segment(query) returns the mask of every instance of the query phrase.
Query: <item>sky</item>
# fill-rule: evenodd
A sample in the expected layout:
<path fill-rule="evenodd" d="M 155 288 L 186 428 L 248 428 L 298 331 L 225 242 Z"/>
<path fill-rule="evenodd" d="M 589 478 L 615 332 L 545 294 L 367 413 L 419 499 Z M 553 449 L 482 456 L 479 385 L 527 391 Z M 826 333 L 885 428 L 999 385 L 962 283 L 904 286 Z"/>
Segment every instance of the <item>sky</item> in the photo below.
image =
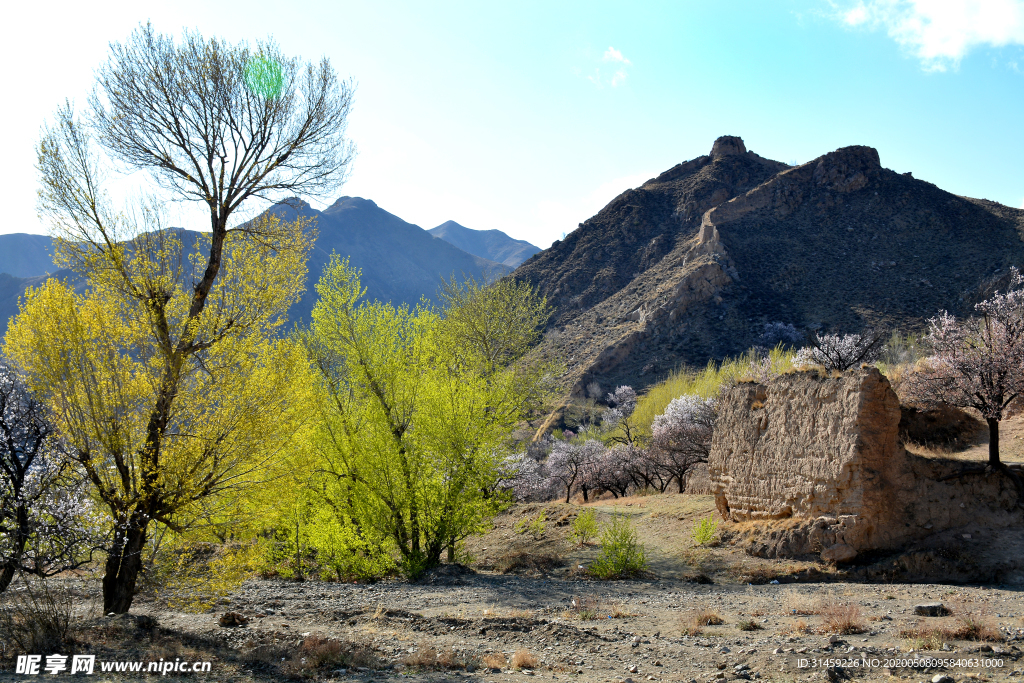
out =
<path fill-rule="evenodd" d="M 951 192 L 1021 207 L 1024 196 L 1024 0 L 677 0 L 670 2 L 444 2 L 245 2 L 198 0 L 97 2 L 20 3 L 6 9 L 0 54 L 8 67 L 0 124 L 5 159 L 0 169 L 7 205 L 0 233 L 48 231 L 36 213 L 35 147 L 42 125 L 66 99 L 83 104 L 111 42 L 124 41 L 139 24 L 150 20 L 158 31 L 178 36 L 184 28 L 235 42 L 274 38 L 286 54 L 313 61 L 328 56 L 337 72 L 357 84 L 348 132 L 358 151 L 349 180 L 337 195 L 360 196 L 425 229 L 452 219 L 472 229 L 496 229 L 546 248 L 617 196 L 680 162 L 708 153 L 717 136 L 740 135 L 750 150 L 781 162 L 802 163 L 845 145 L 875 146 L 884 166 L 933 183 Z M 308 198 L 318 208 L 334 202 L 330 198 Z"/>

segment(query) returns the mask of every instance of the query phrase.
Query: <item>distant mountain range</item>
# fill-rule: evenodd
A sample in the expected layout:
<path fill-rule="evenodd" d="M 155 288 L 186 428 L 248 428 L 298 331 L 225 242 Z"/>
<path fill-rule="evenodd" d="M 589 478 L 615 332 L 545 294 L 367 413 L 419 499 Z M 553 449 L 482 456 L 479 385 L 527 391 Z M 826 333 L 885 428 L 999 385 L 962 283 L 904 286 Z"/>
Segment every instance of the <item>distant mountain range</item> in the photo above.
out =
<path fill-rule="evenodd" d="M 436 302 L 442 278 L 475 279 L 481 282 L 494 280 L 511 272 L 511 267 L 462 249 L 380 208 L 372 201 L 356 197 L 342 197 L 324 211 L 318 211 L 305 202 L 294 200 L 276 205 L 269 210 L 286 219 L 292 219 L 298 214 L 315 219 L 317 237 L 310 255 L 306 293 L 289 313 L 290 320 L 308 322 L 316 297 L 314 286 L 333 252 L 349 258 L 351 265 L 362 270 L 362 284 L 366 287 L 368 298 L 413 306 L 423 298 Z M 51 237 L 21 234 L 0 235 L 0 336 L 5 331 L 9 318 L 18 313 L 18 300 L 27 287 L 40 285 L 50 275 L 76 278 L 69 271 L 58 271 L 52 260 Z M 483 232 L 488 235 L 484 245 L 500 245 L 502 236 L 508 244 L 519 243 L 498 231 L 473 231 L 458 225 L 465 233 Z M 189 232 L 182 230 L 184 243 L 190 244 Z"/>
<path fill-rule="evenodd" d="M 537 286 L 556 308 L 543 345 L 567 360 L 566 385 L 580 394 L 595 381 L 606 392 L 623 383 L 642 389 L 681 365 L 700 366 L 776 340 L 764 337 L 767 323 L 793 325 L 802 336 L 817 331 L 851 333 L 872 325 L 918 332 L 942 308 L 958 315 L 973 314 L 973 304 L 1005 284 L 1010 265 L 1024 266 L 1024 211 L 990 201 L 953 195 L 928 182 L 883 168 L 877 150 L 863 145 L 842 148 L 795 167 L 748 152 L 740 137 L 726 136 L 716 140 L 710 154 L 679 164 L 635 189 L 625 191 L 577 229 L 519 267 L 513 276 Z"/>
<path fill-rule="evenodd" d="M 487 230 L 476 230 L 465 227 L 453 221 L 448 221 L 427 231 L 469 253 L 515 268 L 535 254 L 542 250 L 527 241 L 513 239 L 503 232 L 495 229 Z"/>

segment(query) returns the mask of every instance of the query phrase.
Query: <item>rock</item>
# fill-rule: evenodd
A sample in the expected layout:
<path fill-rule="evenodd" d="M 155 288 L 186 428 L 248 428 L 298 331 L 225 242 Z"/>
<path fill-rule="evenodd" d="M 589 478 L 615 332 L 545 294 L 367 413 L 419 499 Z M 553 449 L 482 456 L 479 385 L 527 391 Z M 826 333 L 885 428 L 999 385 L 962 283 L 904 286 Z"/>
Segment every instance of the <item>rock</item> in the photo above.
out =
<path fill-rule="evenodd" d="M 955 679 L 947 674 L 937 674 L 932 677 L 931 682 L 934 683 L 955 683 Z"/>
<path fill-rule="evenodd" d="M 655 660 L 654 665 L 653 663 L 654 666 L 659 667 L 663 666 L 663 663 L 659 660 Z"/>
<path fill-rule="evenodd" d="M 840 644 L 844 642 L 840 636 L 836 635 L 831 635 L 828 640 L 829 645 L 833 645 Z"/>
<path fill-rule="evenodd" d="M 249 620 L 244 616 L 237 612 L 227 612 L 219 618 L 218 622 L 221 627 L 238 627 L 247 625 Z"/>
<path fill-rule="evenodd" d="M 920 616 L 926 616 L 936 617 L 948 615 L 949 611 L 941 602 L 928 602 L 915 605 L 914 610 L 914 614 Z"/>
<path fill-rule="evenodd" d="M 854 559 L 858 553 L 856 549 L 845 543 L 838 543 L 820 552 L 820 556 L 822 560 L 829 562 L 842 563 L 848 562 Z"/>
<path fill-rule="evenodd" d="M 747 150 L 741 137 L 735 136 L 720 136 L 713 144 L 710 156 L 715 159 L 727 156 L 746 154 Z"/>
<path fill-rule="evenodd" d="M 632 665 L 629 669 L 628 671 L 631 673 L 638 673 L 638 668 L 636 665 Z"/>

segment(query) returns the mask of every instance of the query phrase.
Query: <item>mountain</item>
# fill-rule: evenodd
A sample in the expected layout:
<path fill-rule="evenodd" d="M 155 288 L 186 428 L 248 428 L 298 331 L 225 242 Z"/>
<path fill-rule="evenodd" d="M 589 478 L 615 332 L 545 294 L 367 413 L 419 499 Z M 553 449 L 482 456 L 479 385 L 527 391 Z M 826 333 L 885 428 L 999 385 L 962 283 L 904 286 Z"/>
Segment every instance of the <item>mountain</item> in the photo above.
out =
<path fill-rule="evenodd" d="M 509 267 L 468 253 L 441 239 L 436 239 L 425 230 L 381 209 L 371 200 L 345 196 L 321 212 L 300 201 L 293 200 L 276 205 L 271 210 L 284 219 L 291 220 L 297 215 L 315 219 L 318 235 L 309 259 L 309 282 L 306 293 L 289 313 L 291 319 L 309 321 L 309 315 L 317 298 L 314 286 L 333 252 L 349 257 L 351 265 L 362 269 L 361 283 L 367 288 L 367 298 L 414 306 L 424 297 L 436 302 L 441 278 L 449 279 L 454 276 L 461 281 L 469 277 L 481 282 L 494 280 L 512 271 Z"/>
<path fill-rule="evenodd" d="M 701 366 L 762 343 L 766 323 L 791 324 L 805 335 L 815 331 L 853 332 L 871 324 L 917 331 L 942 308 L 961 315 L 1005 280 L 1010 265 L 1024 265 L 1024 212 L 992 202 L 953 195 L 927 182 L 883 168 L 876 150 L 862 146 L 845 147 L 794 167 L 750 153 L 740 138 L 728 136 L 717 139 L 710 154 L 678 165 L 635 189 L 626 191 L 564 239 L 521 265 L 513 276 L 536 285 L 557 309 L 543 342 L 568 361 L 567 383 L 577 394 L 594 381 L 604 390 L 624 382 L 643 388 L 682 364 Z"/>
<path fill-rule="evenodd" d="M 526 241 L 513 239 L 500 230 L 476 230 L 465 227 L 453 221 L 448 221 L 427 231 L 434 236 L 444 240 L 469 253 L 514 268 L 518 266 L 531 256 L 542 250 Z"/>
<path fill-rule="evenodd" d="M 349 257 L 350 265 L 362 269 L 362 282 L 368 298 L 415 306 L 423 297 L 436 302 L 441 279 L 455 277 L 460 281 L 470 277 L 484 283 L 512 272 L 510 267 L 470 254 L 379 208 L 373 201 L 354 197 L 342 197 L 322 212 L 299 200 L 293 200 L 276 205 L 268 210 L 290 221 L 299 215 L 315 220 L 317 236 L 309 258 L 306 292 L 289 312 L 289 320 L 308 322 L 317 297 L 314 286 L 333 252 Z M 40 285 L 47 277 L 44 270 L 27 277 L 0 273 L 0 337 L 5 332 L 8 320 L 18 312 L 18 300 L 27 287 Z M 182 242 L 188 248 L 195 244 L 196 233 L 180 229 Z M 29 255 L 36 258 L 41 241 L 29 241 Z M 18 253 L 2 252 L 11 264 L 19 262 Z M 70 271 L 59 271 L 51 264 L 48 270 L 60 276 L 71 276 Z"/>
<path fill-rule="evenodd" d="M 0 273 L 5 273 L 21 278 L 34 277 L 54 272 L 58 269 L 53 262 L 52 241 L 50 236 L 20 233 L 0 234 Z"/>

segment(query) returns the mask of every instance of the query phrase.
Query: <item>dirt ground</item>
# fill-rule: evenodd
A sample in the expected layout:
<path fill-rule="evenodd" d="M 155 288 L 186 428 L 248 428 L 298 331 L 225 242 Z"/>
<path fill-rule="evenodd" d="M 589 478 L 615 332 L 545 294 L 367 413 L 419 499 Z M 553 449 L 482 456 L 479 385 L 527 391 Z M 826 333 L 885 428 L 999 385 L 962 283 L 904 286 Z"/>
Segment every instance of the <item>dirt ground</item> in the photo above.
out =
<path fill-rule="evenodd" d="M 473 569 L 446 564 L 415 585 L 395 579 L 367 585 L 310 581 L 256 580 L 248 582 L 206 614 L 188 614 L 172 610 L 152 596 L 140 595 L 129 617 L 105 617 L 97 614 L 98 582 L 89 580 L 78 586 L 80 615 L 77 652 L 95 654 L 97 661 L 211 661 L 209 673 L 165 674 L 165 680 L 239 681 L 304 680 L 525 681 L 531 677 L 567 681 L 822 681 L 895 679 L 928 682 L 945 673 L 955 680 L 1024 681 L 1024 585 L 969 586 L 844 581 L 845 571 L 819 563 L 754 559 L 729 540 L 739 536 L 722 524 L 717 535 L 725 540 L 712 548 L 695 548 L 690 534 L 695 522 L 712 514 L 711 496 L 665 494 L 577 504 L 524 504 L 497 518 L 493 530 L 466 545 Z M 596 581 L 583 573 L 599 552 L 598 543 L 578 548 L 569 541 L 569 522 L 585 508 L 594 509 L 602 525 L 617 513 L 631 517 L 649 554 L 649 575 L 630 581 Z M 85 674 L 17 676 L 9 659 L 3 662 L 0 680 L 81 680 Z M 952 612 L 946 616 L 915 616 L 915 604 L 940 601 Z M 91 680 L 141 680 L 157 673 L 102 673 L 97 669 Z M 217 622 L 227 611 L 241 615 L 247 624 L 226 628 Z M 544 511 L 545 524 L 526 529 Z"/>

